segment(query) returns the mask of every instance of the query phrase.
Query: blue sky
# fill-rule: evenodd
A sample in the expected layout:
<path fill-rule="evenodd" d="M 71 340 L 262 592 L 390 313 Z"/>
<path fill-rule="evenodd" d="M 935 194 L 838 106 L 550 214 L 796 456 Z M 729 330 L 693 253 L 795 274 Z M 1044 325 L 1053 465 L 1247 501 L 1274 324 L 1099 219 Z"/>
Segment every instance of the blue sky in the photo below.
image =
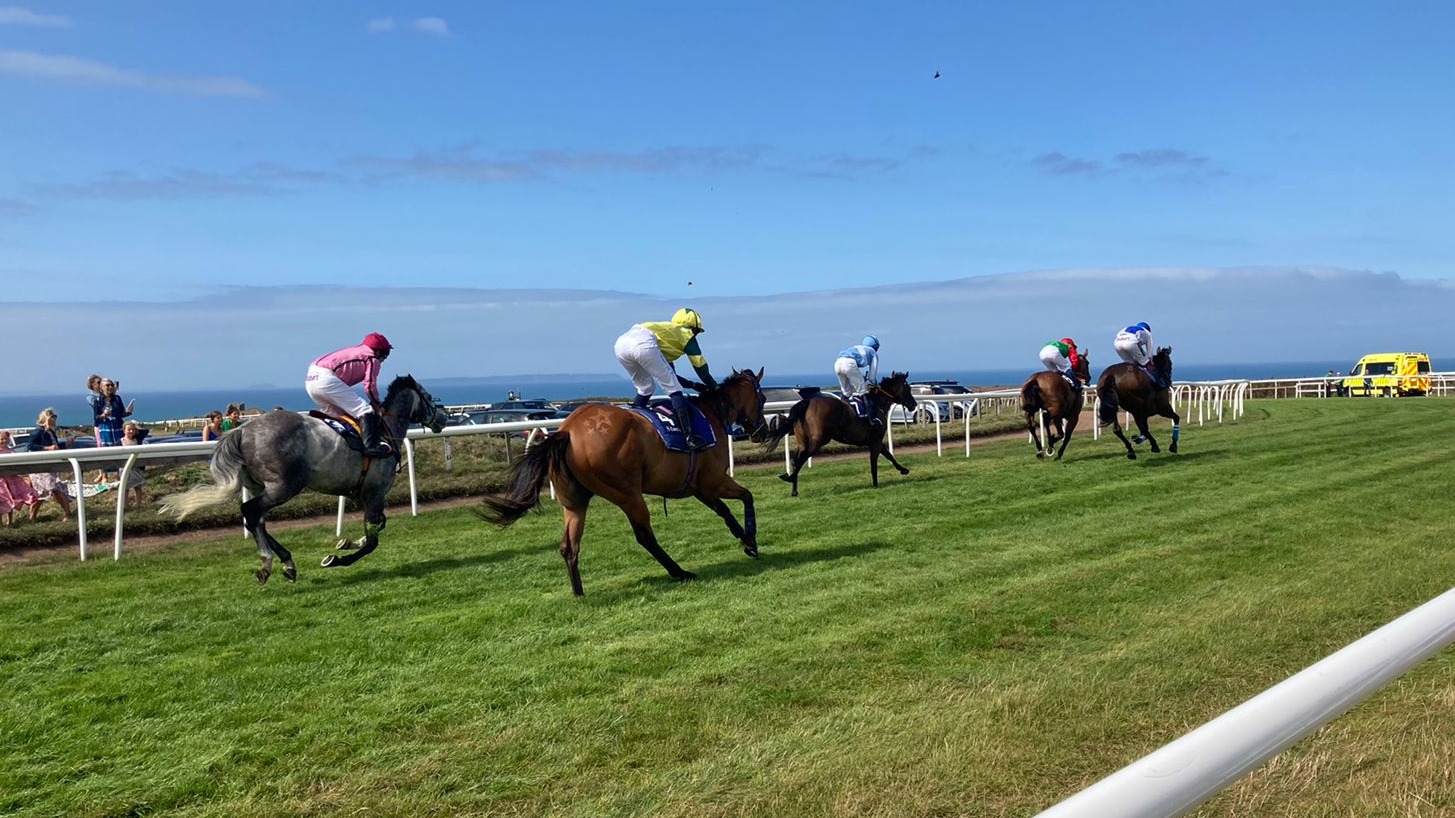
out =
<path fill-rule="evenodd" d="M 9 303 L 85 301 L 186 302 L 243 287 L 563 288 L 630 292 L 666 303 L 936 281 L 1037 270 L 1325 265 L 1423 280 L 1449 277 L 1455 238 L 1448 226 L 1455 170 L 1454 5 L 1440 2 L 798 3 L 244 3 L 0 1 L 0 277 Z M 53 332 L 85 331 L 85 307 L 61 313 Z M 341 343 L 373 328 L 339 321 Z M 1096 326 L 1143 319 L 1111 315 Z"/>

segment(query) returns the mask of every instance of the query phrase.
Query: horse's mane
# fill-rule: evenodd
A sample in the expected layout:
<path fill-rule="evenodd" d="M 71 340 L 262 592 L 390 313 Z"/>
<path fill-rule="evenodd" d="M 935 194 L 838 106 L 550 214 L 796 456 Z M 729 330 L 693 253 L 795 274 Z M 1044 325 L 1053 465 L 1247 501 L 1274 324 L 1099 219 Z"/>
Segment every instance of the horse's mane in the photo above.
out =
<path fill-rule="evenodd" d="M 386 403 L 399 392 L 405 390 L 410 390 L 419 391 L 420 387 L 416 380 L 410 374 L 404 374 L 395 377 L 388 387 L 384 399 Z"/>
<path fill-rule="evenodd" d="M 1171 353 L 1173 348 L 1169 347 L 1159 347 L 1153 357 L 1153 361 L 1159 373 L 1166 378 L 1170 383 L 1170 375 L 1172 368 Z"/>

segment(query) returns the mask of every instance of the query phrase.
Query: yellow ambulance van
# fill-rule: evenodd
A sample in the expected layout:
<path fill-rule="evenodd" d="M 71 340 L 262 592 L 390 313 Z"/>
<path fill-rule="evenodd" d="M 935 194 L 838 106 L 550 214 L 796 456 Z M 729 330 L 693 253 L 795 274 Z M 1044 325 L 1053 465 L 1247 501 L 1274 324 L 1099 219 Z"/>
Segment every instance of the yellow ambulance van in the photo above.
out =
<path fill-rule="evenodd" d="M 1426 353 L 1401 352 L 1368 354 L 1358 360 L 1340 386 L 1340 391 L 1347 396 L 1421 396 L 1427 394 L 1430 388 L 1431 361 Z"/>

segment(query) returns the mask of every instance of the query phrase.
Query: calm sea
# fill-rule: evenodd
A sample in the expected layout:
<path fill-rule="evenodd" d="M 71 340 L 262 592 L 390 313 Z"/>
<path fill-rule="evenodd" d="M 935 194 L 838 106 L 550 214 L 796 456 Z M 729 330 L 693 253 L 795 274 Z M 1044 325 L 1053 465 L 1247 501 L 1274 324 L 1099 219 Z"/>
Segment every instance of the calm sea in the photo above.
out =
<path fill-rule="evenodd" d="M 462 379 L 420 380 L 439 400 L 448 405 L 484 404 L 504 400 L 512 390 L 524 398 L 563 400 L 592 397 L 629 398 L 634 390 L 624 376 L 606 374 L 505 377 Z M 244 403 L 247 407 L 269 410 L 279 406 L 292 411 L 313 408 L 301 386 L 285 388 L 255 387 L 224 391 L 120 391 L 124 400 L 136 399 L 135 418 L 143 423 L 201 417 L 213 409 L 224 410 L 229 403 Z M 33 426 L 41 409 L 53 406 L 63 426 L 90 425 L 91 419 L 84 390 L 73 393 L 41 395 L 0 395 L 0 428 L 24 428 Z M 1343 371 L 1350 365 L 1348 361 L 1249 364 L 1183 365 L 1175 367 L 1177 380 L 1266 379 L 1322 376 L 1330 370 Z M 914 380 L 952 379 L 968 386 L 983 387 L 1021 384 L 1034 367 L 1005 370 L 917 370 L 912 373 Z M 831 375 L 776 375 L 770 372 L 766 377 L 769 385 L 810 385 L 827 386 L 835 384 Z"/>

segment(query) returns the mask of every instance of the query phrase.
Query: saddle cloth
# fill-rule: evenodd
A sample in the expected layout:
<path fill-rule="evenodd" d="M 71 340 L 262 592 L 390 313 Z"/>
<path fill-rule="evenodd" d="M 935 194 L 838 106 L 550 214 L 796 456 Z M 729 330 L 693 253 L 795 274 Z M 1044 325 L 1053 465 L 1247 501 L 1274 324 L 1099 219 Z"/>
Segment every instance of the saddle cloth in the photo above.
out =
<path fill-rule="evenodd" d="M 645 409 L 633 406 L 623 407 L 649 419 L 668 450 L 678 452 L 688 452 L 685 436 L 678 427 L 669 406 Z M 715 445 L 717 441 L 711 425 L 697 408 L 689 405 L 693 428 L 709 445 Z"/>
<path fill-rule="evenodd" d="M 867 418 L 871 416 L 873 411 L 873 405 L 867 394 L 862 394 L 845 399 L 854 410 L 860 418 Z"/>
<path fill-rule="evenodd" d="M 325 414 L 318 410 L 314 409 L 307 412 L 310 416 L 323 422 L 341 436 L 349 447 L 356 451 L 362 452 L 363 448 L 362 432 L 355 420 L 348 418 L 343 419 Z"/>

